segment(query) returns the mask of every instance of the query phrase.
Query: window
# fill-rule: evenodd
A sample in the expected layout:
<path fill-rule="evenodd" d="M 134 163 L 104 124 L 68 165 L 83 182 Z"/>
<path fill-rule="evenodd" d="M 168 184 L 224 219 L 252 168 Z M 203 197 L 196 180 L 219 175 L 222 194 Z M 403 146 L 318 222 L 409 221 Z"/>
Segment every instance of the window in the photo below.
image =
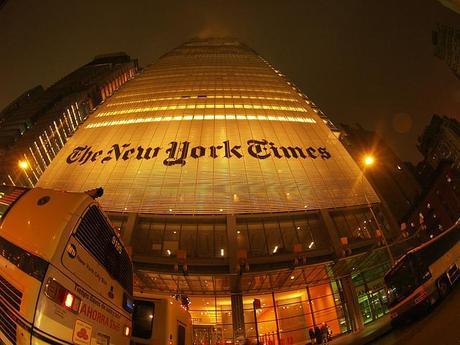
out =
<path fill-rule="evenodd" d="M 405 257 L 402 261 L 385 276 L 385 282 L 389 289 L 388 291 L 389 297 L 389 307 L 394 306 L 410 294 L 417 287 L 416 278 L 413 271 L 409 257 Z"/>
<path fill-rule="evenodd" d="M 153 328 L 153 324 L 155 308 L 155 304 L 152 302 L 136 300 L 134 305 L 133 320 L 133 331 L 132 335 L 139 338 L 150 339 L 152 335 Z"/>
<path fill-rule="evenodd" d="M 31 254 L 10 242 L 1 237 L 0 238 L 0 255 L 24 272 L 29 275 L 39 280 L 39 281 L 43 281 L 45 275 L 47 270 L 48 264 L 46 261 L 32 254 Z"/>
<path fill-rule="evenodd" d="M 214 251 L 213 228 L 213 224 L 208 224 L 204 223 L 202 224 L 198 224 L 197 241 L 197 257 L 212 257 Z"/>
<path fill-rule="evenodd" d="M 188 256 L 194 257 L 196 256 L 195 247 L 196 249 L 197 229 L 197 224 L 196 224 L 190 223 L 192 224 L 182 224 L 181 228 L 180 239 L 180 248 L 186 250 Z"/>

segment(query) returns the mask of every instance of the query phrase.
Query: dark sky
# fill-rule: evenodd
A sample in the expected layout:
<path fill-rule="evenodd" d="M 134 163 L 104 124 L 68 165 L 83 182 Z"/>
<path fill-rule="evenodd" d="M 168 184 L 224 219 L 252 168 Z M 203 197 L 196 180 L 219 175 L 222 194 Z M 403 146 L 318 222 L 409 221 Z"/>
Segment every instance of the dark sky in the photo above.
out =
<path fill-rule="evenodd" d="M 460 119 L 460 83 L 444 62 L 434 57 L 430 34 L 438 21 L 460 28 L 460 16 L 444 7 L 435 0 L 379 0 L 221 1 L 155 1 L 151 0 L 135 1 L 36 1 L 10 0 L 0 11 L 0 110 L 26 89 L 39 84 L 47 86 L 90 60 L 97 54 L 119 51 L 125 51 L 144 65 L 151 63 L 164 53 L 194 36 L 233 36 L 248 44 L 296 83 L 334 122 L 361 123 L 365 128 L 378 130 L 401 157 L 415 162 L 420 158 L 415 147 L 417 138 L 434 113 L 443 114 Z"/>

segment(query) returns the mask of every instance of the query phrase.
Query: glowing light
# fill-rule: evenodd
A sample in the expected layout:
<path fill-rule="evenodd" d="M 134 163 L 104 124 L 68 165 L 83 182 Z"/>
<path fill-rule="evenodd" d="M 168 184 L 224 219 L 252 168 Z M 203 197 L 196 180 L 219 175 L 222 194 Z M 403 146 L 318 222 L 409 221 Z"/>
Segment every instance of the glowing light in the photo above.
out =
<path fill-rule="evenodd" d="M 189 115 L 187 116 L 165 116 L 139 117 L 121 120 L 116 120 L 97 122 L 89 124 L 84 128 L 94 128 L 107 127 L 119 125 L 123 125 L 143 123 L 166 122 L 188 120 L 224 120 L 223 115 Z M 308 123 L 316 123 L 315 119 L 308 117 L 298 117 L 276 116 L 266 116 L 244 115 L 225 114 L 225 120 L 248 120 L 271 121 L 289 122 Z"/>
<path fill-rule="evenodd" d="M 28 169 L 29 165 L 27 161 L 23 160 L 22 160 L 18 162 L 18 166 L 22 169 L 24 170 Z"/>
<path fill-rule="evenodd" d="M 64 305 L 68 308 L 72 308 L 72 307 L 74 300 L 74 296 L 70 293 L 68 292 L 66 295 Z"/>
<path fill-rule="evenodd" d="M 314 245 L 314 241 L 313 241 L 309 244 L 308 248 L 311 249 Z"/>
<path fill-rule="evenodd" d="M 366 166 L 372 166 L 375 162 L 375 157 L 372 155 L 365 155 L 363 159 L 363 164 Z"/>
<path fill-rule="evenodd" d="M 248 104 L 179 104 L 181 105 L 163 106 L 153 106 L 134 108 L 130 108 L 122 110 L 100 112 L 96 117 L 101 117 L 117 115 L 122 115 L 126 114 L 148 112 L 163 111 L 182 109 L 249 109 L 276 110 L 299 112 L 306 112 L 307 109 L 300 107 L 285 106 L 273 105 L 259 105 L 255 106 Z"/>
<path fill-rule="evenodd" d="M 278 249 L 278 245 L 276 245 L 273 250 L 273 254 L 277 253 Z"/>
<path fill-rule="evenodd" d="M 225 252 L 223 248 L 221 249 L 220 250 L 220 254 L 222 257 L 225 256 Z"/>

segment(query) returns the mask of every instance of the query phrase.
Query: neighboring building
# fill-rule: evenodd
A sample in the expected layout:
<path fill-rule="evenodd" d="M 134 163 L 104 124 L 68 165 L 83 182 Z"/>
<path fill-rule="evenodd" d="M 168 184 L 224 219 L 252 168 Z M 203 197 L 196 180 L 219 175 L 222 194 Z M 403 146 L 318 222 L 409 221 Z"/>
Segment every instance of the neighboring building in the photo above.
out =
<path fill-rule="evenodd" d="M 446 7 L 460 14 L 460 0 L 440 0 L 438 1 Z"/>
<path fill-rule="evenodd" d="M 2 163 L 0 167 L 0 183 L 6 184 L 29 185 L 35 184 L 40 176 L 68 139 L 91 112 L 125 82 L 134 76 L 137 71 L 137 61 L 123 53 L 98 56 L 91 62 L 81 67 L 57 82 L 45 90 L 42 86 L 38 86 L 26 92 L 11 103 L 0 114 L 0 159 Z M 18 166 L 18 162 L 25 162 L 22 169 Z"/>
<path fill-rule="evenodd" d="M 373 131 L 366 130 L 359 125 L 352 126 L 341 124 L 342 132 L 341 140 L 345 147 L 358 164 L 362 164 L 363 156 L 370 153 L 374 155 L 376 160 L 375 165 L 364 170 L 365 175 L 394 218 L 395 221 L 399 223 L 402 219 L 414 205 L 421 192 L 421 187 L 408 163 L 402 161 L 378 134 Z"/>
<path fill-rule="evenodd" d="M 444 161 L 440 163 L 428 182 L 424 192 L 407 218 L 406 224 L 410 235 L 418 230 L 422 230 L 421 235 L 426 239 L 436 235 L 452 226 L 456 221 L 460 219 L 460 170 L 454 168 L 450 162 Z"/>
<path fill-rule="evenodd" d="M 186 294 L 190 297 L 195 339 L 213 344 L 234 341 L 244 336 L 255 337 L 252 301 L 256 298 L 262 302 L 258 317 L 259 332 L 266 341 L 276 339 L 287 344 L 308 342 L 308 328 L 327 320 L 335 335 L 361 327 L 363 323 L 382 316 L 385 312 L 382 277 L 389 260 L 382 253 L 369 256 L 368 250 L 377 246 L 378 227 L 389 236 L 393 235 L 381 215 L 379 199 L 351 157 L 338 139 L 338 131 L 318 108 L 278 71 L 248 47 L 232 39 L 192 40 L 168 53 L 137 75 L 91 115 L 59 152 L 39 180 L 38 186 L 77 191 L 104 186 L 104 195 L 100 201 L 132 252 L 135 269 L 135 290 Z M 343 257 L 344 249 L 353 256 Z"/>
<path fill-rule="evenodd" d="M 418 148 L 424 158 L 417 166 L 418 177 L 423 187 L 423 192 L 405 218 L 406 224 L 410 234 L 420 229 L 425 239 L 450 227 L 460 218 L 460 123 L 455 119 L 444 116 L 435 115 L 418 140 Z"/>
<path fill-rule="evenodd" d="M 424 157 L 417 167 L 419 180 L 424 184 L 429 180 L 442 161 L 447 161 L 451 162 L 454 169 L 460 170 L 460 123 L 455 119 L 444 116 L 434 115 L 431 120 L 430 124 L 426 127 L 423 133 L 418 140 L 418 148 Z"/>
<path fill-rule="evenodd" d="M 460 29 L 454 28 L 450 26 L 442 24 L 438 24 L 436 30 L 432 34 L 432 40 L 434 47 L 434 55 L 439 58 L 443 60 L 456 75 L 458 77 L 460 77 Z"/>

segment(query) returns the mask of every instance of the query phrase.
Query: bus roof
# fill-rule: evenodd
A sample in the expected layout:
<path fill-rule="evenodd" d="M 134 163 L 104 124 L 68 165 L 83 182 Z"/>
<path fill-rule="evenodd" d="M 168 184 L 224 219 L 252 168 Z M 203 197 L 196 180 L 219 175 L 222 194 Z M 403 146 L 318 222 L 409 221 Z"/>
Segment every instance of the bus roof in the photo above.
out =
<path fill-rule="evenodd" d="M 402 262 L 411 254 L 413 254 L 419 251 L 440 239 L 451 231 L 455 229 L 460 226 L 460 219 L 458 220 L 457 220 L 455 224 L 451 227 L 437 236 L 410 250 L 405 254 L 398 259 L 389 270 L 385 273 L 385 277 L 393 272 L 400 264 Z"/>
<path fill-rule="evenodd" d="M 60 241 L 62 233 L 74 216 L 80 215 L 82 211 L 80 208 L 89 205 L 92 199 L 85 193 L 71 193 L 39 188 L 34 188 L 27 192 L 20 198 L 15 203 L 10 209 L 0 224 L 0 236 L 23 249 L 48 261 L 52 258 Z"/>
<path fill-rule="evenodd" d="M 408 251 L 405 255 L 411 254 L 419 251 L 428 246 L 434 242 L 438 241 L 440 239 L 451 231 L 452 231 L 459 226 L 460 226 L 460 218 L 454 225 L 445 231 L 431 239 L 416 247 Z"/>

